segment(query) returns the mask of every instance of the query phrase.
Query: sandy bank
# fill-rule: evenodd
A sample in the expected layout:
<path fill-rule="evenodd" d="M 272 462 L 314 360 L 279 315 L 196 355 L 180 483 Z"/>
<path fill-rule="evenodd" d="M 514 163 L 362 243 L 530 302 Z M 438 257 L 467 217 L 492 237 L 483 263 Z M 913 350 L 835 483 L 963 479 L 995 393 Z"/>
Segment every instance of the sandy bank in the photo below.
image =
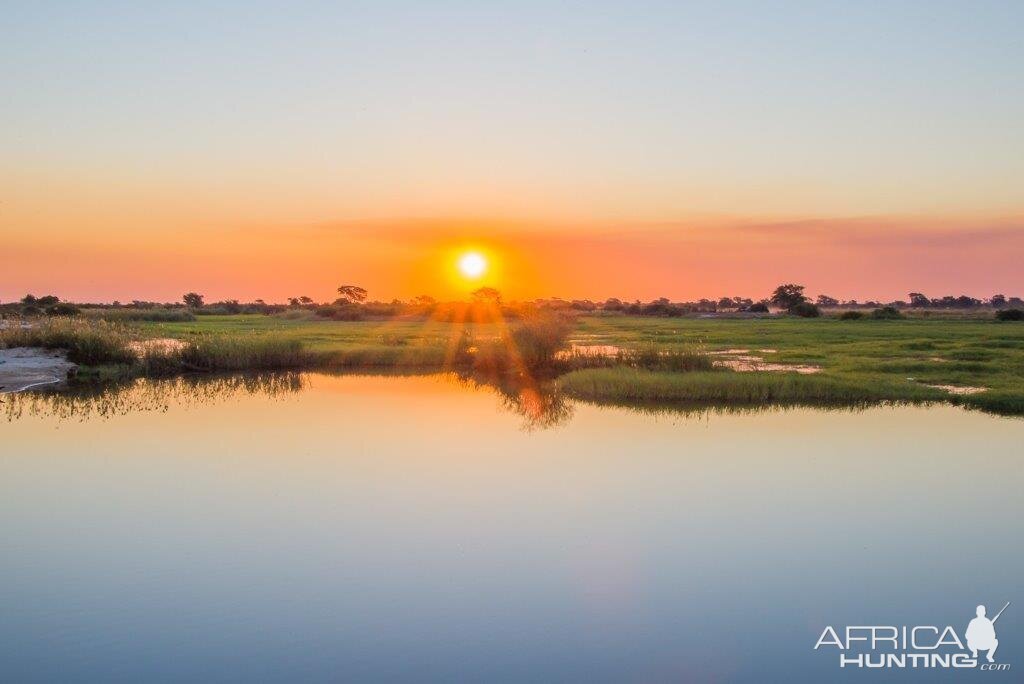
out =
<path fill-rule="evenodd" d="M 0 349 L 0 394 L 15 392 L 37 386 L 42 386 L 64 382 L 75 365 L 66 359 L 63 352 L 35 348 L 17 347 L 8 349 Z"/>

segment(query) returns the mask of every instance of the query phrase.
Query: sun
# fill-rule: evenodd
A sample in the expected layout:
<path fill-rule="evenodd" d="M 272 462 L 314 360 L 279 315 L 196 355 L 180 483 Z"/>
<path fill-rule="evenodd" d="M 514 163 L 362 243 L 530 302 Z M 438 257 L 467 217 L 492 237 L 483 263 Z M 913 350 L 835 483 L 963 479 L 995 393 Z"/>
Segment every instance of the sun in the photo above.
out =
<path fill-rule="evenodd" d="M 464 277 L 471 279 L 475 279 L 480 277 L 486 272 L 488 265 L 487 261 L 483 255 L 478 252 L 472 251 L 465 253 L 459 257 L 458 264 L 458 268 Z"/>

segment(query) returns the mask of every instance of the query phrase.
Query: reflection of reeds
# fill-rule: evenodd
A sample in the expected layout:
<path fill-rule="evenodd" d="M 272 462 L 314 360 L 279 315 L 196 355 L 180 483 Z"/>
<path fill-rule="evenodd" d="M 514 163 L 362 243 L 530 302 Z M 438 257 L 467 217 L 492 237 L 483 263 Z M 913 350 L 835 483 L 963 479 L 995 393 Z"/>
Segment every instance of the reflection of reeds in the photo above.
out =
<path fill-rule="evenodd" d="M 528 430 L 551 428 L 565 423 L 573 416 L 573 407 L 560 387 L 553 381 L 537 382 L 528 377 L 496 379 L 490 376 L 473 373 L 452 373 L 447 376 L 461 385 L 475 389 L 485 388 L 497 394 L 501 398 L 504 409 L 521 416 L 524 420 L 523 427 Z"/>
<path fill-rule="evenodd" d="M 305 385 L 303 374 L 294 372 L 274 372 L 225 375 L 182 376 L 158 379 L 136 379 L 122 382 L 91 385 L 75 385 L 69 390 L 58 392 L 28 392 L 4 396 L 2 405 L 8 421 L 25 416 L 48 416 L 64 420 L 104 419 L 129 413 L 166 411 L 172 403 L 183 406 L 193 406 L 226 401 L 244 395 L 253 395 L 278 399 L 301 392 Z"/>

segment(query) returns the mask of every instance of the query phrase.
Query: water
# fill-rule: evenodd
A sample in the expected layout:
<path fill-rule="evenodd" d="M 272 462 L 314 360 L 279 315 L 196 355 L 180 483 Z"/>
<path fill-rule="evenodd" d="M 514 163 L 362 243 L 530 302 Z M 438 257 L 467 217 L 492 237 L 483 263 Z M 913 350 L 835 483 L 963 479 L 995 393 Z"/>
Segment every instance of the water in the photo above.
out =
<path fill-rule="evenodd" d="M 485 388 L 472 388 L 442 377 L 337 377 L 310 375 L 203 384 L 140 382 L 132 389 L 92 399 L 5 397 L 0 428 L 0 677 L 5 681 L 716 681 L 720 682 L 953 681 L 984 676 L 982 672 L 840 670 L 836 650 L 812 650 L 825 625 L 954 625 L 961 636 L 978 602 L 995 612 L 1007 599 L 1016 601 L 998 621 L 999 662 L 1024 669 L 1021 441 L 1024 422 L 944 406 L 827 412 L 807 409 L 738 414 L 661 415 L 559 402 L 544 417 Z M 1014 671 L 990 677 L 1015 681 Z"/>

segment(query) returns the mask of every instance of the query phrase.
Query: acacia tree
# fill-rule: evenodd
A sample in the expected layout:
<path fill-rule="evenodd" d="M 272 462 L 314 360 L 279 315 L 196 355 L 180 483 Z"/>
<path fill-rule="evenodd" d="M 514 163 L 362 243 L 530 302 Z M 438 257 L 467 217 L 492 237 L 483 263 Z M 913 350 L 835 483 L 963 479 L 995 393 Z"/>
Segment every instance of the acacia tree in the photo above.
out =
<path fill-rule="evenodd" d="M 342 285 L 337 288 L 337 292 L 342 296 L 340 298 L 349 303 L 357 303 L 365 301 L 367 297 L 367 290 L 361 287 L 353 285 Z"/>
<path fill-rule="evenodd" d="M 931 302 L 927 296 L 921 293 L 915 292 L 909 293 L 910 306 L 914 308 L 924 308 L 930 306 Z"/>
<path fill-rule="evenodd" d="M 803 294 L 805 287 L 791 283 L 778 286 L 774 291 L 770 299 L 771 303 L 781 308 L 789 309 L 797 305 L 808 301 L 807 297 Z"/>
<path fill-rule="evenodd" d="M 474 300 L 481 302 L 488 302 L 497 305 L 501 304 L 501 297 L 500 293 L 496 288 L 490 287 L 481 287 L 471 293 Z"/>
<path fill-rule="evenodd" d="M 203 295 L 193 292 L 183 295 L 183 300 L 186 306 L 195 309 L 203 307 Z"/>
<path fill-rule="evenodd" d="M 839 306 L 839 300 L 827 295 L 822 294 L 817 297 L 816 303 L 818 307 L 827 307 L 829 308 Z"/>

